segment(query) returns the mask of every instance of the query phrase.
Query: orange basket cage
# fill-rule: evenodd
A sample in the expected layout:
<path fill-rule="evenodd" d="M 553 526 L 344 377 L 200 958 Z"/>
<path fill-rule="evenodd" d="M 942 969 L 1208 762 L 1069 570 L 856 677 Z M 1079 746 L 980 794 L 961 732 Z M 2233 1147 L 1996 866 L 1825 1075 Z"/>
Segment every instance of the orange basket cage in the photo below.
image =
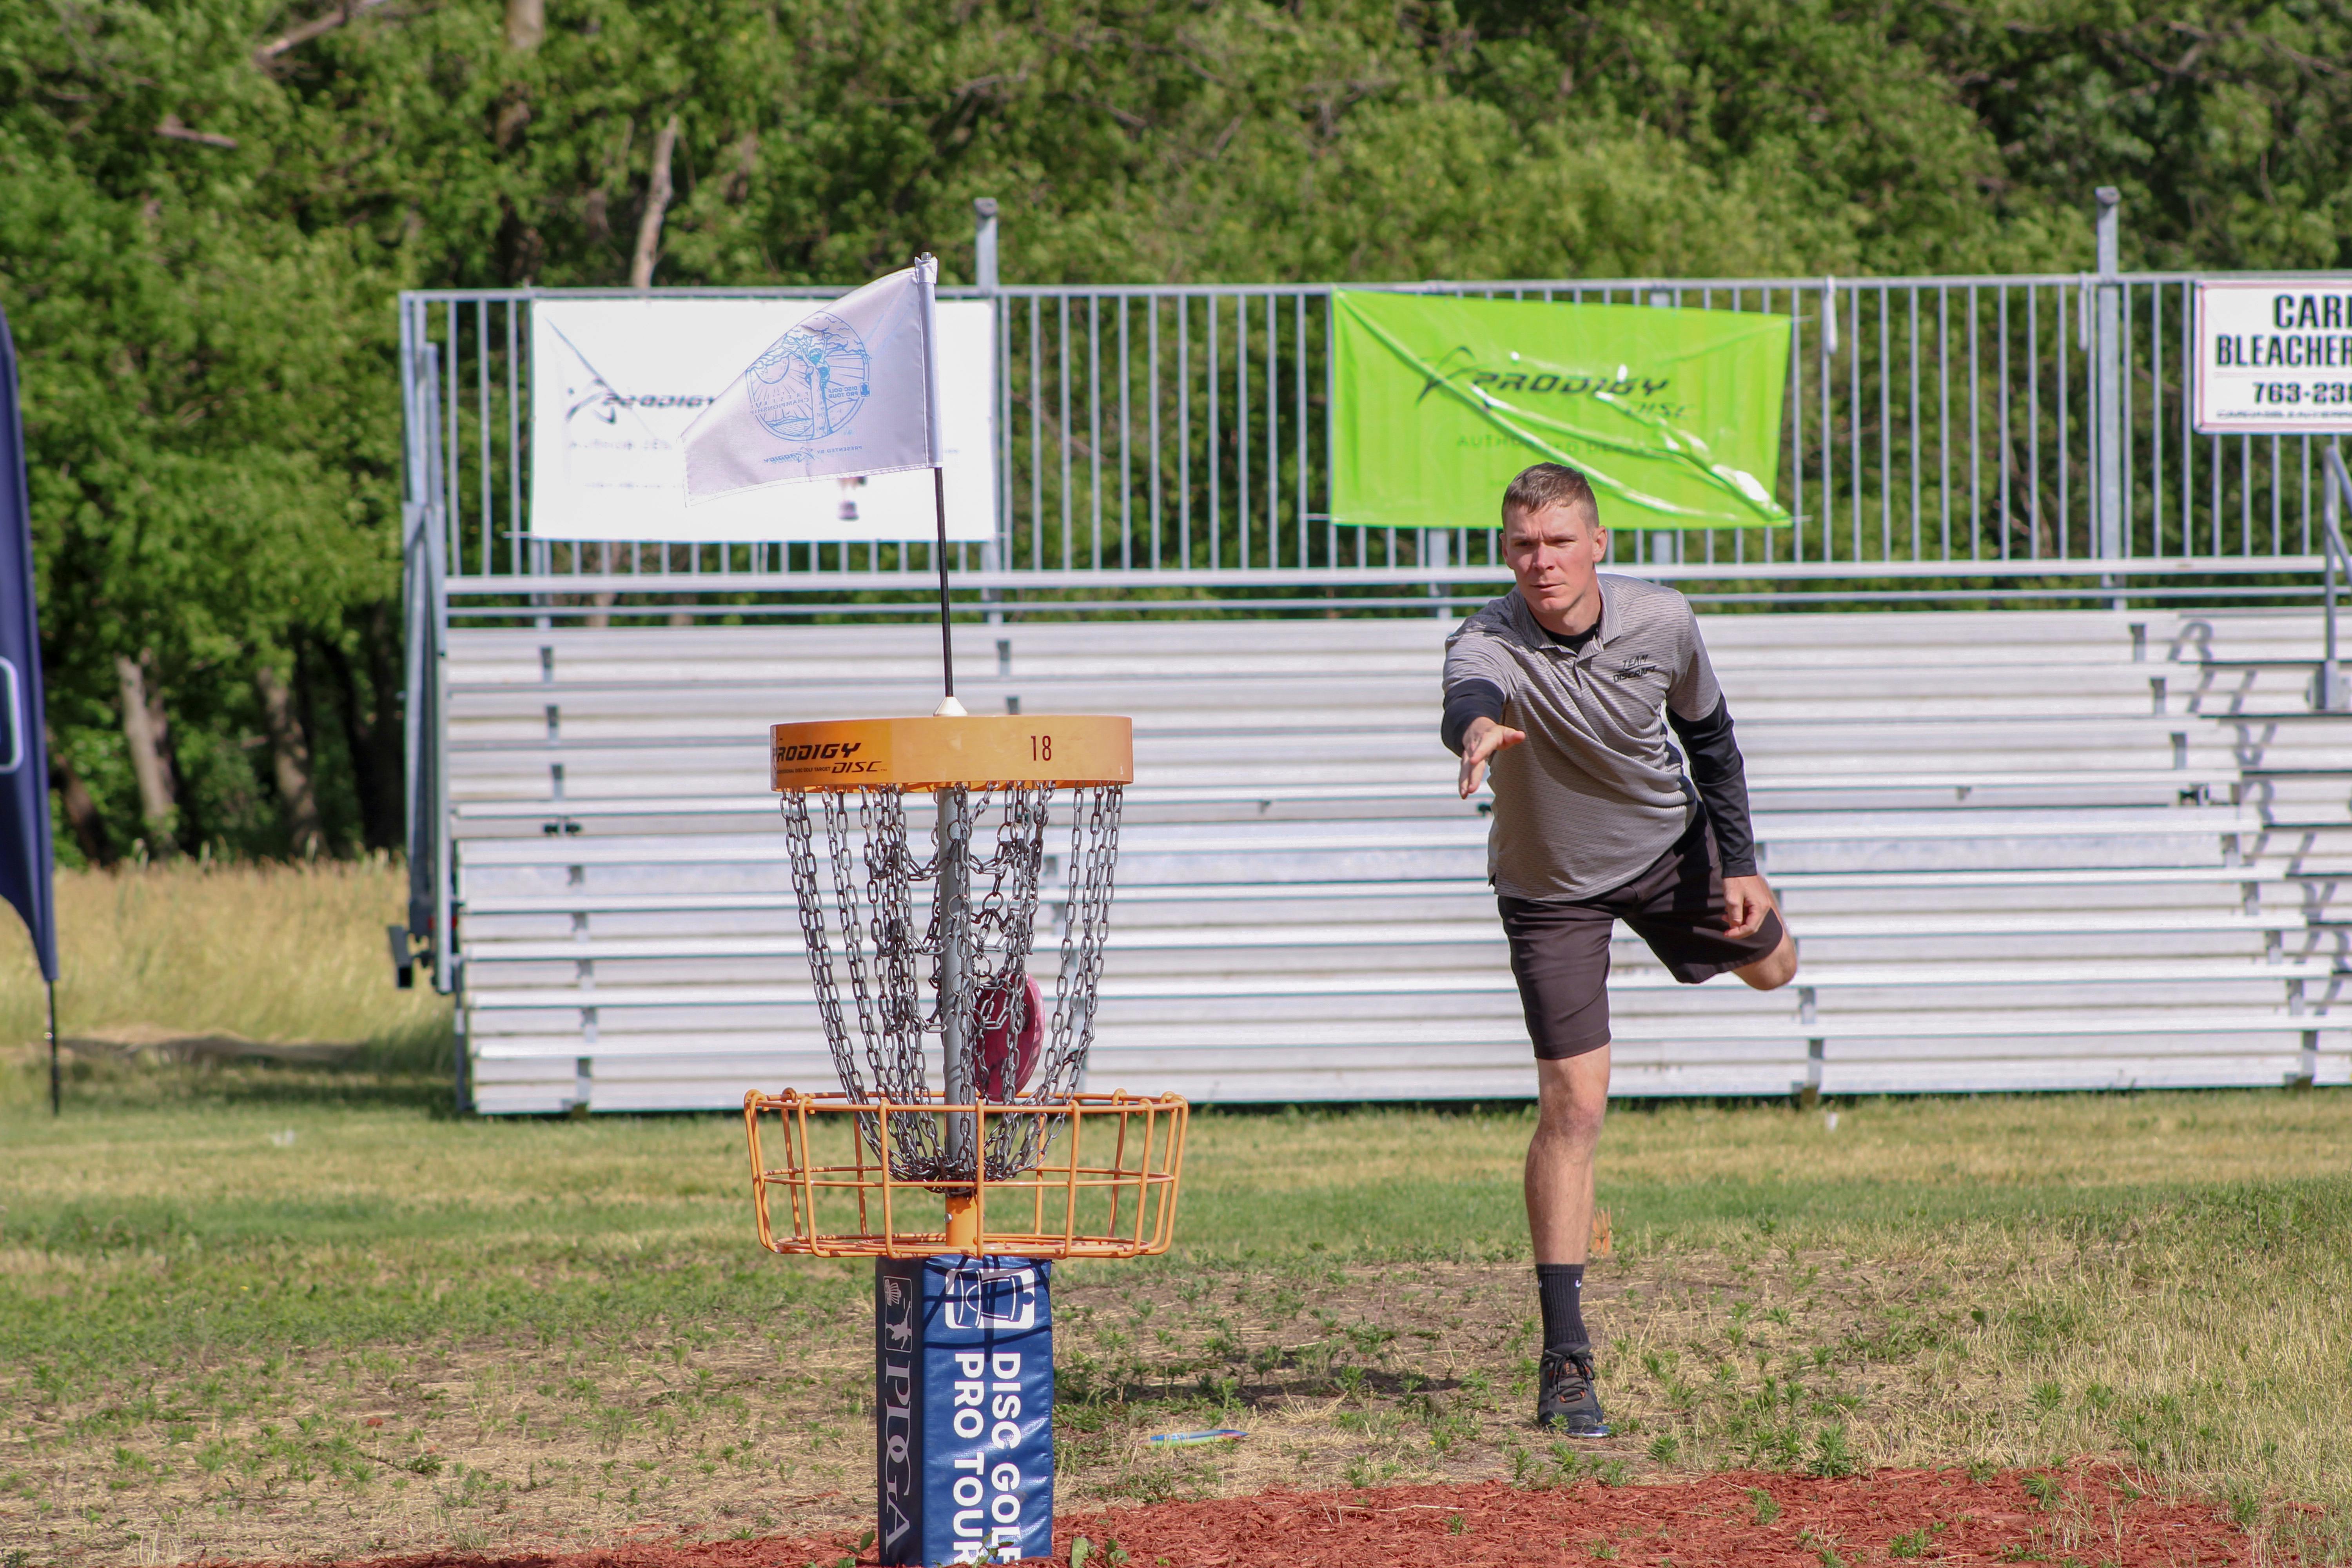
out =
<path fill-rule="evenodd" d="M 1081 1095 L 1038 1104 L 950 1104 L 942 1100 L 910 1103 L 787 1090 L 779 1095 L 746 1094 L 745 1116 L 759 1241 L 774 1253 L 825 1257 L 913 1258 L 949 1254 L 1038 1258 L 1126 1258 L 1164 1253 L 1171 1245 L 1189 1107 L 1180 1096 Z M 972 1114 L 975 1147 L 985 1148 L 989 1124 L 1009 1118 L 1061 1120 L 1039 1163 L 999 1179 L 982 1176 L 975 1185 L 897 1179 L 858 1132 L 857 1118 L 873 1116 L 881 1147 L 889 1148 L 889 1117 Z M 847 1144 L 851 1163 L 820 1163 L 812 1134 Z M 782 1141 L 781 1163 L 770 1167 L 763 1149 L 762 1120 L 776 1118 Z"/>

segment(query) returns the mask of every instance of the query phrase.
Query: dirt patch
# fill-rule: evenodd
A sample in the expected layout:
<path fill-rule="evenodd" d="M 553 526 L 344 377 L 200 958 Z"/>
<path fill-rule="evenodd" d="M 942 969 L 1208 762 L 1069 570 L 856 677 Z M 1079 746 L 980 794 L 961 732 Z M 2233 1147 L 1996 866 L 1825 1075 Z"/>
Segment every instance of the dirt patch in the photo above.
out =
<path fill-rule="evenodd" d="M 1834 1480 L 1744 1471 L 1664 1484 L 1527 1489 L 1499 1482 L 1337 1491 L 1275 1490 L 1248 1497 L 1065 1512 L 1056 1526 L 1054 1563 L 1069 1563 L 1076 1539 L 1087 1539 L 1087 1563 L 1115 1568 L 1355 1568 L 1367 1563 L 1441 1562 L 1452 1565 L 1611 1563 L 1643 1568 L 1855 1568 L 1874 1563 L 2007 1564 L 2042 1563 L 2120 1568 L 2216 1568 L 2254 1562 L 2253 1543 L 2212 1505 L 2159 1497 L 2114 1468 L 2084 1466 L 2062 1473 L 2007 1472 L 1976 1479 L 1962 1471 L 1893 1470 Z M 828 1535 L 716 1542 L 645 1541 L 582 1552 L 532 1550 L 416 1555 L 341 1565 L 338 1568 L 784 1568 L 877 1561 L 846 1531 Z"/>
<path fill-rule="evenodd" d="M 330 1067 L 347 1065 L 363 1049 L 364 1041 L 340 1041 L 288 1043 L 257 1041 L 230 1030 L 194 1034 L 148 1023 L 133 1023 L 76 1036 L 60 1036 L 58 1043 L 66 1051 L 117 1062 L 192 1062 L 255 1060 Z M 46 1052 L 37 1048 L 26 1055 L 38 1055 L 45 1065 Z"/>

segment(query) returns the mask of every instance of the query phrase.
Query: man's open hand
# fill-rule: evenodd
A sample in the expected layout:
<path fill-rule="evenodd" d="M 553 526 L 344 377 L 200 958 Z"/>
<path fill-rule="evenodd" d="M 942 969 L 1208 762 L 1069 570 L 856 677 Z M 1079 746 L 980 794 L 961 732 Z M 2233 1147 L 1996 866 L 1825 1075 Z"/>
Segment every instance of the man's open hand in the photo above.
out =
<path fill-rule="evenodd" d="M 1764 878 L 1760 874 L 1723 878 L 1726 936 L 1736 938 L 1748 936 L 1759 930 L 1767 913 L 1774 909 L 1774 900 Z"/>
<path fill-rule="evenodd" d="M 1465 799 L 1478 789 L 1485 777 L 1489 760 L 1502 750 L 1523 742 L 1527 738 L 1523 731 L 1507 727 L 1491 719 L 1481 716 L 1474 720 L 1465 733 L 1459 776 L 1459 795 Z"/>

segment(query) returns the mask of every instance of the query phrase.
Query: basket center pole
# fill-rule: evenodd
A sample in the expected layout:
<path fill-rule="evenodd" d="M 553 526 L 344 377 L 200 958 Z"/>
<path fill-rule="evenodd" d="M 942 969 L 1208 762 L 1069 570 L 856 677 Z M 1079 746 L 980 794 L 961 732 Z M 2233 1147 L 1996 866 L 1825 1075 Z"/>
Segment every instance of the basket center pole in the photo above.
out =
<path fill-rule="evenodd" d="M 970 944 L 971 807 L 968 789 L 952 785 L 935 793 L 940 825 L 938 880 L 940 909 L 939 1002 L 946 1100 L 950 1105 L 968 1105 L 975 1100 L 967 1034 L 972 1013 L 970 995 L 972 958 Z M 977 1137 L 973 1112 L 949 1112 L 945 1131 L 950 1167 L 954 1173 L 977 1173 Z"/>

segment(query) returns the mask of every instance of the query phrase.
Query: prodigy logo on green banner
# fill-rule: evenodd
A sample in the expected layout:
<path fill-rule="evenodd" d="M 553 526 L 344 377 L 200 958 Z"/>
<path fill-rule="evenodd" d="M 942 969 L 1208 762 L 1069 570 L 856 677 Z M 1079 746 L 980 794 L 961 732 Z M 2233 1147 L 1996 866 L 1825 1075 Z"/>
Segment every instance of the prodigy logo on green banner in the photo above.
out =
<path fill-rule="evenodd" d="M 1337 400 L 1332 461 L 1332 518 L 1340 525 L 1495 528 L 1501 491 L 1521 468 L 1545 459 L 1574 466 L 1590 479 L 1608 528 L 1660 529 L 1779 526 L 1793 521 L 1774 498 L 1791 326 L 1788 317 L 1734 311 L 1488 300 L 1372 291 L 1341 291 L 1335 296 Z"/>

